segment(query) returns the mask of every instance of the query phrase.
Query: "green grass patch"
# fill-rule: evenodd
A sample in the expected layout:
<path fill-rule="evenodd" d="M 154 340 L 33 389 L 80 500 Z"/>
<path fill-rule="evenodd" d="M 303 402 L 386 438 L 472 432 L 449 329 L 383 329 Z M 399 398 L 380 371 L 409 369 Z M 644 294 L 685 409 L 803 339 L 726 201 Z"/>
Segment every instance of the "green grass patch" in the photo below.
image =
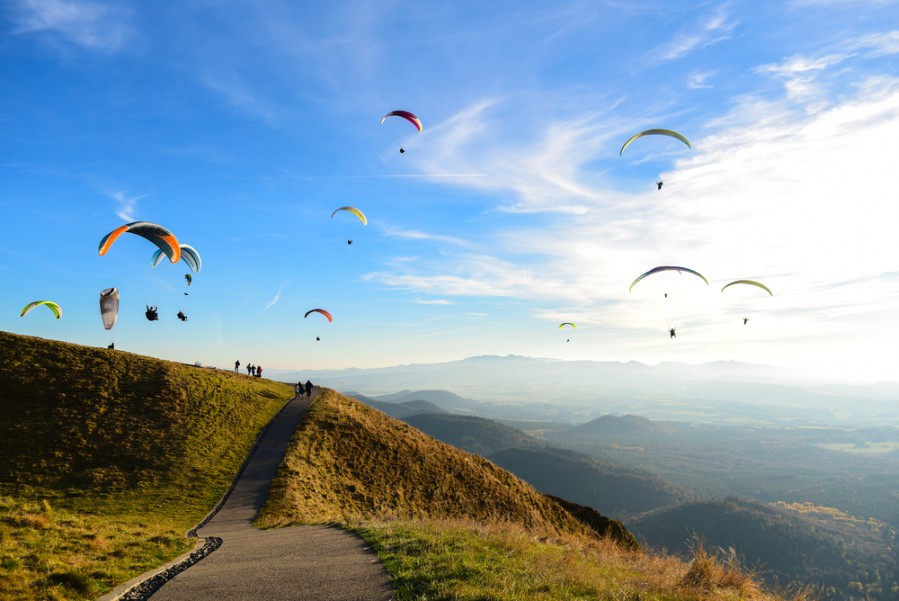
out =
<path fill-rule="evenodd" d="M 596 600 L 611 601 L 766 600 L 775 598 L 763 593 L 746 577 L 740 582 L 711 581 L 708 586 L 695 586 L 684 579 L 692 567 L 676 559 L 623 549 L 613 541 L 576 536 L 536 537 L 526 530 L 509 524 L 480 524 L 439 520 L 422 521 L 375 521 L 344 525 L 365 539 L 383 560 L 401 601 L 478 600 L 510 601 L 527 600 L 541 601 Z"/>
<path fill-rule="evenodd" d="M 195 367 L 112 350 L 91 348 L 0 332 L 5 360 L 0 365 L 0 483 L 0 599 L 92 599 L 152 567 L 161 565 L 194 545 L 184 534 L 210 511 L 226 491 L 262 428 L 293 395 L 292 386 L 228 372 Z"/>

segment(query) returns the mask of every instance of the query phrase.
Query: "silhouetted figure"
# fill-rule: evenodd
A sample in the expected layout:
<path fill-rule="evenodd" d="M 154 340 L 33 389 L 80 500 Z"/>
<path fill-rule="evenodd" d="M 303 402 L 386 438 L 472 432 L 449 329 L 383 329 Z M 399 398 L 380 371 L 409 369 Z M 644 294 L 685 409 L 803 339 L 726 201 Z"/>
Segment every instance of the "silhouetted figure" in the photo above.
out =
<path fill-rule="evenodd" d="M 301 384 L 302 383 L 298 382 L 294 386 L 295 395 L 300 398 L 302 398 L 304 393 L 304 389 Z"/>
<path fill-rule="evenodd" d="M 147 319 L 151 321 L 155 321 L 158 320 L 158 306 L 152 306 L 146 305 L 146 310 L 145 314 Z"/>
<path fill-rule="evenodd" d="M 348 245 L 352 245 L 353 241 L 352 239 L 348 239 L 347 242 Z"/>
<path fill-rule="evenodd" d="M 310 380 L 307 380 L 305 384 L 305 389 L 307 397 L 307 398 L 311 398 L 311 394 L 313 386 Z"/>
<path fill-rule="evenodd" d="M 253 367 L 252 364 L 248 364 L 246 368 L 247 370 L 248 375 L 252 375 L 252 371 Z"/>
<path fill-rule="evenodd" d="M 260 366 L 256 366 L 256 377 L 261 377 L 263 370 L 264 369 Z"/>
<path fill-rule="evenodd" d="M 188 320 L 187 316 L 182 312 L 184 311 L 179 311 L 177 315 L 178 318 L 183 322 Z"/>
<path fill-rule="evenodd" d="M 743 320 L 743 324 L 746 325 L 748 321 L 748 318 L 745 318 L 744 316 Z"/>
<path fill-rule="evenodd" d="M 317 336 L 316 339 L 316 341 L 320 341 L 320 337 Z"/>
<path fill-rule="evenodd" d="M 107 348 L 109 349 L 113 349 L 114 350 L 115 346 L 114 348 L 114 343 L 110 343 Z"/>
<path fill-rule="evenodd" d="M 236 374 L 239 370 L 240 365 L 240 361 L 238 360 L 236 360 L 234 370 Z"/>
<path fill-rule="evenodd" d="M 400 153 L 405 153 L 405 151 L 403 147 L 400 148 Z"/>
<path fill-rule="evenodd" d="M 256 366 L 251 366 L 251 376 L 256 376 L 256 372 L 257 368 Z"/>
<path fill-rule="evenodd" d="M 662 181 L 658 181 L 657 184 L 658 190 L 661 190 L 663 185 L 663 183 Z"/>
<path fill-rule="evenodd" d="M 676 338 L 676 328 L 673 327 L 669 329 L 670 337 L 671 339 Z"/>
<path fill-rule="evenodd" d="M 668 297 L 668 293 L 666 293 L 668 292 L 664 293 L 664 297 L 666 298 Z"/>

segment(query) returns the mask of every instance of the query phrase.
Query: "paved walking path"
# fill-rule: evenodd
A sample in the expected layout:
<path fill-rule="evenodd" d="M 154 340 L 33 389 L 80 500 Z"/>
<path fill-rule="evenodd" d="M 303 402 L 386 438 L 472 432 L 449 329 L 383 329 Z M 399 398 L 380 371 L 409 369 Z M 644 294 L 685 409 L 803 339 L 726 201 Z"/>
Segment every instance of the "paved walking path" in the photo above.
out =
<path fill-rule="evenodd" d="M 216 536 L 224 539 L 221 547 L 195 565 L 177 575 L 152 596 L 152 601 L 195 601 L 199 599 L 231 600 L 235 599 L 336 601 L 340 600 L 385 601 L 395 598 L 386 570 L 375 554 L 369 550 L 361 539 L 336 527 L 318 526 L 300 526 L 268 530 L 255 529 L 251 523 L 265 502 L 271 482 L 283 458 L 292 435 L 301 417 L 312 400 L 294 398 L 272 421 L 225 503 L 216 515 L 198 531 L 200 537 Z M 316 387 L 313 398 L 320 392 Z"/>

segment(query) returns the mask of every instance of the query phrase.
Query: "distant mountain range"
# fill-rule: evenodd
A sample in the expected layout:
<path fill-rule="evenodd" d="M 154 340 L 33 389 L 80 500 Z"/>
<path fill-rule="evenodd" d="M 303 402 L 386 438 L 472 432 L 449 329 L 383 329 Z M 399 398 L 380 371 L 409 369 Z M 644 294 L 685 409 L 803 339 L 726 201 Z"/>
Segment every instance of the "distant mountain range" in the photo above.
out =
<path fill-rule="evenodd" d="M 430 364 L 416 364 L 367 369 L 319 370 L 268 370 L 266 376 L 285 381 L 310 378 L 318 384 L 385 400 L 411 400 L 422 391 L 450 390 L 454 398 L 447 403 L 432 398 L 426 399 L 453 411 L 489 417 L 521 419 L 552 419 L 580 424 L 604 414 L 637 414 L 659 419 L 758 424 L 794 422 L 808 424 L 856 423 L 861 424 L 899 424 L 899 382 L 884 382 L 868 385 L 831 384 L 782 368 L 726 361 L 695 365 L 667 363 L 651 366 L 636 362 L 563 361 L 510 355 L 473 357 L 453 362 Z"/>

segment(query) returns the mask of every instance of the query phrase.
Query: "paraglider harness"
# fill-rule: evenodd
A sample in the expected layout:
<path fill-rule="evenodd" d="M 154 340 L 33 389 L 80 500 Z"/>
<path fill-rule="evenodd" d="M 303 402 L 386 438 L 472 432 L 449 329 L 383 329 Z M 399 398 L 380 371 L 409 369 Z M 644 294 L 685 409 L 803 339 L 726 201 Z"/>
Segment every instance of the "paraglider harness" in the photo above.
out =
<path fill-rule="evenodd" d="M 151 321 L 158 320 L 158 306 L 151 307 L 147 304 L 145 314 L 147 319 Z"/>
<path fill-rule="evenodd" d="M 177 315 L 178 318 L 182 321 L 186 321 L 188 320 L 187 316 L 182 312 L 184 311 L 179 311 Z"/>

